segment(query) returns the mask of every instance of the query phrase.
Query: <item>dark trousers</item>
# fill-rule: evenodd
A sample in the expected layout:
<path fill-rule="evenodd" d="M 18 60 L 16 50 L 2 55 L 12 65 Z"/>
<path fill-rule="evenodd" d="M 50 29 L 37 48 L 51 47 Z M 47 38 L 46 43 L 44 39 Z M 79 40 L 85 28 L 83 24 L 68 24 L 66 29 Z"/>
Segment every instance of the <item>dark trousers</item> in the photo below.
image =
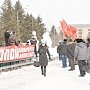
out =
<path fill-rule="evenodd" d="M 81 77 L 82 75 L 83 77 L 86 73 L 85 72 L 85 67 L 86 63 L 85 60 L 78 60 L 78 64 Z"/>
<path fill-rule="evenodd" d="M 46 76 L 46 66 L 41 66 L 41 69 L 42 75 Z"/>
<path fill-rule="evenodd" d="M 62 62 L 62 66 L 65 67 L 67 67 L 67 55 L 63 54 L 64 55 L 61 55 Z"/>
<path fill-rule="evenodd" d="M 5 38 L 5 42 L 6 46 L 9 46 L 8 39 L 9 38 Z"/>
<path fill-rule="evenodd" d="M 70 68 L 74 70 L 75 69 L 74 58 L 70 59 L 69 57 L 69 66 L 72 67 Z"/>
<path fill-rule="evenodd" d="M 59 57 L 59 60 L 61 60 L 61 55 L 62 54 L 58 53 Z"/>
<path fill-rule="evenodd" d="M 35 46 L 34 51 L 36 56 L 37 58 L 37 52 L 36 43 Z"/>

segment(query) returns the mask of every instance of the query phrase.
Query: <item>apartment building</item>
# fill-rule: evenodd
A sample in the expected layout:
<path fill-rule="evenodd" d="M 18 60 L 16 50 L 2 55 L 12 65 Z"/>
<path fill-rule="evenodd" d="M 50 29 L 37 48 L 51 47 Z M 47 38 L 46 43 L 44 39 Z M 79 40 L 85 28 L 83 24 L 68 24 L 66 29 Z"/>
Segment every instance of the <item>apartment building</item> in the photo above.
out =
<path fill-rule="evenodd" d="M 81 38 L 85 40 L 88 38 L 90 38 L 90 24 L 75 24 L 71 25 L 75 27 L 76 29 L 77 27 L 77 38 Z"/>

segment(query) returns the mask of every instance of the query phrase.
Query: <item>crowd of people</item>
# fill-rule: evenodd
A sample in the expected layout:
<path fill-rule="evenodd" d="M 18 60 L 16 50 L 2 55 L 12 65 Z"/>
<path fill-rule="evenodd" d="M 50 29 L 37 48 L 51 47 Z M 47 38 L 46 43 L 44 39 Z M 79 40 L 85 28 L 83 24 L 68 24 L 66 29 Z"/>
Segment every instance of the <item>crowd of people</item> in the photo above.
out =
<path fill-rule="evenodd" d="M 11 32 L 7 29 L 4 34 L 5 40 L 5 46 L 7 46 L 18 45 L 18 43 L 16 39 L 15 31 L 11 31 Z"/>
<path fill-rule="evenodd" d="M 42 75 L 46 76 L 46 67 L 48 64 L 48 58 L 49 56 L 49 59 L 51 59 L 49 50 L 45 40 L 42 39 L 41 43 L 37 45 L 39 45 L 39 46 L 38 50 L 36 45 L 37 43 L 37 39 L 33 34 L 30 39 L 31 40 L 27 40 L 25 45 L 27 46 L 30 45 L 34 45 L 35 46 L 34 50 L 35 54 L 35 57 L 38 57 L 39 55 L 39 62 L 41 67 L 41 71 Z M 4 34 L 5 40 L 5 46 L 10 46 L 14 45 L 18 46 L 22 44 L 21 42 L 16 40 L 16 36 L 14 31 L 10 32 L 11 31 L 6 30 Z M 48 55 L 48 56 L 47 58 L 47 53 Z M 38 54 L 37 55 L 37 53 L 38 53 Z"/>
<path fill-rule="evenodd" d="M 67 60 L 68 58 L 70 68 L 69 71 L 71 71 L 75 70 L 75 66 L 77 63 L 79 67 L 80 75 L 78 76 L 83 77 L 84 77 L 86 73 L 86 66 L 88 65 L 89 67 L 90 63 L 90 38 L 88 38 L 86 43 L 83 39 L 77 39 L 73 41 L 72 39 L 69 39 L 67 43 L 67 39 L 64 39 L 62 43 L 60 40 L 58 47 L 57 45 L 57 52 L 59 55 L 59 60 L 63 61 L 62 62 L 62 68 L 66 68 L 67 66 Z"/>
<path fill-rule="evenodd" d="M 77 65 L 78 63 L 80 74 L 79 76 L 84 77 L 86 73 L 85 67 L 87 66 L 85 65 L 90 65 L 90 38 L 88 38 L 86 43 L 83 39 L 77 39 L 73 41 L 74 40 L 70 39 L 67 42 L 67 39 L 63 39 L 63 41 L 59 41 L 59 45 L 57 47 L 57 52 L 59 56 L 58 56 L 62 63 L 62 68 L 66 68 L 67 66 L 67 61 L 69 61 L 69 65 L 70 67 L 69 71 L 71 71 L 75 70 L 75 65 Z M 39 55 L 39 61 L 41 68 L 41 74 L 45 76 L 46 76 L 46 66 L 48 65 L 48 61 L 47 54 L 48 56 L 50 61 L 51 57 L 50 54 L 47 44 L 48 43 L 44 40 L 43 39 L 39 45 L 38 51 L 36 45 L 37 44 L 37 40 L 34 36 L 33 34 L 31 38 L 29 43 L 29 41 L 26 42 L 26 45 L 35 45 L 35 50 L 34 48 L 35 56 L 38 57 Z M 6 46 L 17 45 L 17 47 L 20 43 L 20 41 L 17 42 L 14 30 L 13 32 L 9 32 L 7 29 L 4 35 L 5 36 L 5 40 Z"/>

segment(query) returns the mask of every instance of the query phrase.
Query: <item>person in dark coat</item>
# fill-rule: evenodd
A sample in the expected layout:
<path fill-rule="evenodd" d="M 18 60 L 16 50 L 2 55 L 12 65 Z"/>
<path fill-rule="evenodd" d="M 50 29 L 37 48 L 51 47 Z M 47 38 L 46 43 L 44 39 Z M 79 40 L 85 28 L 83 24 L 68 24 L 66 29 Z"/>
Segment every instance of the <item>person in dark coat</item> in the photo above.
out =
<path fill-rule="evenodd" d="M 11 32 L 10 35 L 9 39 L 8 40 L 9 46 L 15 45 L 18 46 L 18 44 L 16 40 L 15 32 Z"/>
<path fill-rule="evenodd" d="M 67 51 L 67 55 L 69 62 L 69 66 L 72 67 L 68 70 L 71 71 L 75 70 L 75 68 L 74 57 L 75 45 L 75 44 L 72 39 L 69 39 Z"/>
<path fill-rule="evenodd" d="M 47 46 L 45 42 L 42 42 L 40 46 L 39 47 L 38 51 L 39 55 L 39 60 L 41 68 L 42 75 L 46 76 L 46 67 L 48 64 L 48 60 L 47 55 L 48 53 L 49 61 L 51 59 L 49 51 Z"/>
<path fill-rule="evenodd" d="M 37 58 L 37 47 L 36 49 L 37 40 L 33 34 L 30 40 L 31 45 L 35 45 L 34 51 Z"/>
<path fill-rule="evenodd" d="M 4 34 L 5 39 L 5 43 L 7 47 L 9 45 L 8 41 L 10 34 L 10 33 L 7 29 Z"/>
<path fill-rule="evenodd" d="M 61 44 L 59 48 L 61 55 L 62 67 L 63 68 L 67 67 L 67 39 L 64 39 L 62 44 Z"/>
<path fill-rule="evenodd" d="M 60 40 L 59 43 L 57 47 L 57 51 L 59 58 L 60 61 L 61 59 L 61 54 L 60 50 L 62 42 Z"/>

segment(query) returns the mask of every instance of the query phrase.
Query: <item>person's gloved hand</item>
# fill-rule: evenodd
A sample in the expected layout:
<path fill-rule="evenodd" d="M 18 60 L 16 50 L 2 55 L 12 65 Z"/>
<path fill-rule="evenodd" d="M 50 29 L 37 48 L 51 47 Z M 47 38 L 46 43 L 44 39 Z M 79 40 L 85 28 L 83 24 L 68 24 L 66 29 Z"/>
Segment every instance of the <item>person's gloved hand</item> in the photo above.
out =
<path fill-rule="evenodd" d="M 51 60 L 51 57 L 49 57 L 49 60 Z"/>

